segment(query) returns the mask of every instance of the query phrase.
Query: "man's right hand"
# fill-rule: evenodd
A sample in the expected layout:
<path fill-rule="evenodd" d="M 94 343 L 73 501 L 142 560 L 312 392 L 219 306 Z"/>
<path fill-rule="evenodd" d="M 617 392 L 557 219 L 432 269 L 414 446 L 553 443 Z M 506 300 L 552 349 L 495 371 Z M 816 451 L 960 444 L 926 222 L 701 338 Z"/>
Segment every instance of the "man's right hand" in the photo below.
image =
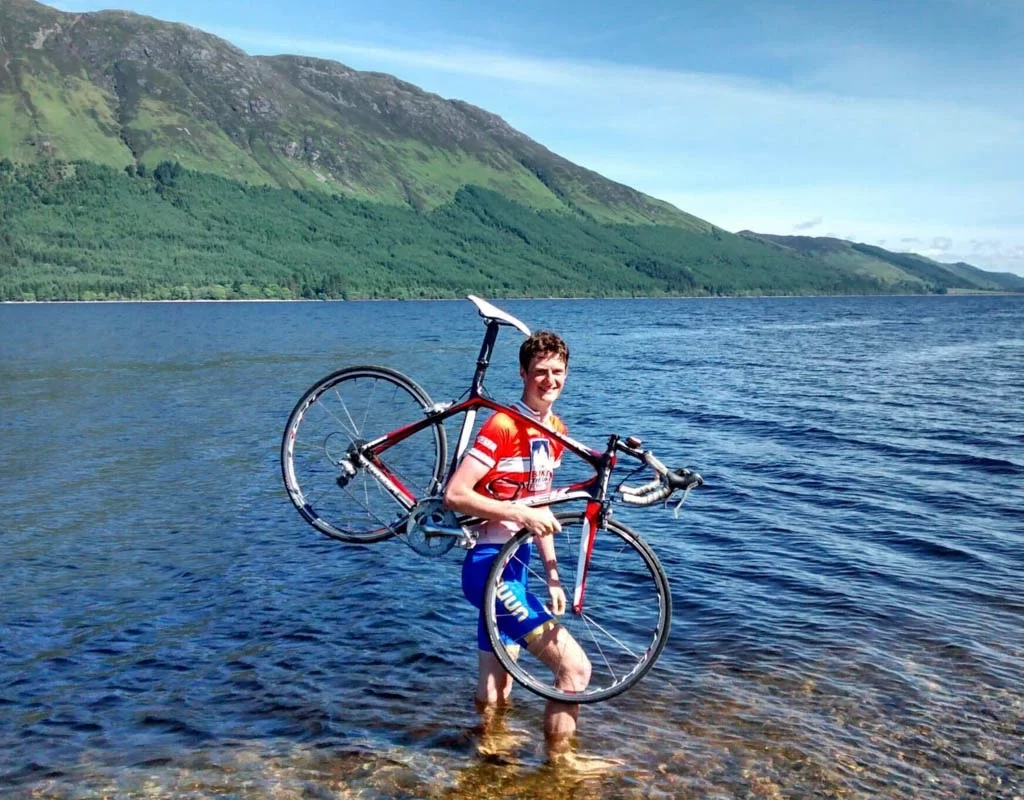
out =
<path fill-rule="evenodd" d="M 520 506 L 521 525 L 535 535 L 549 535 L 562 531 L 561 526 L 549 507 L 530 507 Z"/>

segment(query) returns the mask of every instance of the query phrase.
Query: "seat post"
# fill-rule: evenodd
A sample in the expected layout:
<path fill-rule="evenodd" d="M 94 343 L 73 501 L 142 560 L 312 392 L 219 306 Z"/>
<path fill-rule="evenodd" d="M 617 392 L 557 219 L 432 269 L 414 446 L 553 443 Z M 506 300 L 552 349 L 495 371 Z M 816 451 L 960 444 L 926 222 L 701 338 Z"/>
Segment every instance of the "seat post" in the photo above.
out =
<path fill-rule="evenodd" d="M 490 321 L 487 326 L 485 334 L 477 361 L 477 364 L 471 387 L 471 394 L 475 396 L 480 395 L 483 387 L 484 377 L 487 370 L 497 337 L 500 323 L 496 321 Z"/>

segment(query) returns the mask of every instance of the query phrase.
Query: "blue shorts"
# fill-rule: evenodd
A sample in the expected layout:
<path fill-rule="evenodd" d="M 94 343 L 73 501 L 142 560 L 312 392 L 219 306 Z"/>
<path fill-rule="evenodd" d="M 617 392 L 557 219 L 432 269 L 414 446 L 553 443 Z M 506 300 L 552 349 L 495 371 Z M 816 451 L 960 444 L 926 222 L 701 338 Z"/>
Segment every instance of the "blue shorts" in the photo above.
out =
<path fill-rule="evenodd" d="M 532 633 L 554 619 L 538 597 L 527 590 L 528 567 L 533 544 L 527 541 L 517 551 L 514 558 L 509 561 L 503 572 L 504 587 L 499 588 L 496 604 L 498 626 L 503 642 L 507 644 L 520 644 Z M 501 544 L 479 544 L 467 553 L 462 568 L 462 586 L 464 595 L 476 608 L 481 609 L 487 580 L 492 564 L 502 546 Z M 483 610 L 479 615 L 477 636 L 479 649 L 486 652 L 494 652 L 485 629 Z"/>

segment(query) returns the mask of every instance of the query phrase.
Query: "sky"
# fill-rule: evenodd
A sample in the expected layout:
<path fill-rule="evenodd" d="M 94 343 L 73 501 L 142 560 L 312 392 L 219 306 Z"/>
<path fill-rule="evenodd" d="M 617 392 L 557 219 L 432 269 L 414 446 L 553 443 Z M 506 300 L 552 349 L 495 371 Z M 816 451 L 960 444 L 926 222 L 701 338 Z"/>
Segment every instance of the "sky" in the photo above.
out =
<path fill-rule="evenodd" d="M 91 11 L 114 7 L 187 24 L 223 37 L 252 55 L 288 53 L 334 59 L 356 69 L 386 72 L 444 97 L 464 100 L 486 109 L 563 157 L 725 228 L 786 235 L 833 236 L 1024 276 L 1024 0 L 747 0 L 631 0 L 504 0 L 291 0 L 63 0 L 48 4 L 65 11 Z"/>

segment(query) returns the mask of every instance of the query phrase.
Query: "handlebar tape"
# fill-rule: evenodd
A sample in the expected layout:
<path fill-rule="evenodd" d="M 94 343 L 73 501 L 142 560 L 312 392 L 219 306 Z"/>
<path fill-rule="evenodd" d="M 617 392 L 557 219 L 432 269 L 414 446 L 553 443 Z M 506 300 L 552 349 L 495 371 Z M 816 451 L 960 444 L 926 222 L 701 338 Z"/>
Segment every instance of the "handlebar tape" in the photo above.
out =
<path fill-rule="evenodd" d="M 668 497 L 676 490 L 688 490 L 703 484 L 703 478 L 697 473 L 686 469 L 670 470 L 657 463 L 661 466 L 663 471 L 659 470 L 660 478 L 639 487 L 621 487 L 619 491 L 623 502 L 630 505 L 643 506 L 651 505 Z"/>
<path fill-rule="evenodd" d="M 642 506 L 650 505 L 660 501 L 668 497 L 672 493 L 673 489 L 669 484 L 663 484 L 660 489 L 641 495 L 632 495 L 622 494 L 622 502 L 633 505 Z"/>
<path fill-rule="evenodd" d="M 644 485 L 637 487 L 622 486 L 620 490 L 621 494 L 634 496 L 639 495 L 643 495 L 659 488 L 662 484 L 662 479 L 659 477 Z"/>

